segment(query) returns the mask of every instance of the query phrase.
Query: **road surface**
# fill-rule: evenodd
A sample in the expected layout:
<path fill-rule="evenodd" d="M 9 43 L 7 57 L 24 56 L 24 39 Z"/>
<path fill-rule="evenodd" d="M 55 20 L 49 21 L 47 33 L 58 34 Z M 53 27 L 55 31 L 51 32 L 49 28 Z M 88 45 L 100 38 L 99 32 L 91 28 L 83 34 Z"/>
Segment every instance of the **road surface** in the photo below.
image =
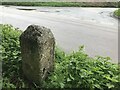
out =
<path fill-rule="evenodd" d="M 98 56 L 108 56 L 112 58 L 112 62 L 117 63 L 118 61 L 118 22 L 116 18 L 110 17 L 111 12 L 112 12 L 116 9 L 112 8 L 110 9 L 94 8 L 77 8 L 71 7 L 67 8 L 53 8 L 47 7 L 49 8 L 43 7 L 40 8 L 36 7 L 31 7 L 37 9 L 35 10 L 27 11 L 23 10 L 18 10 L 21 8 L 32 8 L 30 7 L 8 7 L 0 6 L 0 23 L 7 24 L 11 24 L 14 26 L 19 28 L 24 31 L 27 27 L 27 26 L 31 24 L 35 24 L 47 27 L 51 29 L 54 35 L 56 40 L 56 44 L 62 49 L 66 52 L 69 53 L 73 51 L 78 50 L 78 48 L 80 45 L 84 45 L 86 53 L 90 55 L 91 57 Z"/>

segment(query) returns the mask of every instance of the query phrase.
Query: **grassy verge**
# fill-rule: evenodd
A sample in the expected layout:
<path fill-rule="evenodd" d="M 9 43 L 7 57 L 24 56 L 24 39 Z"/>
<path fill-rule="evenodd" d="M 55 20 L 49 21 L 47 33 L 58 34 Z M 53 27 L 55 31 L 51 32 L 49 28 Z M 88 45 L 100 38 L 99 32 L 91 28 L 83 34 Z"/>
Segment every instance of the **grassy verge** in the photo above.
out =
<path fill-rule="evenodd" d="M 116 10 L 115 9 L 114 14 L 115 16 L 120 18 L 120 9 Z"/>
<path fill-rule="evenodd" d="M 59 7 L 118 7 L 118 3 L 116 2 L 2 2 L 2 5 L 7 5 L 22 6 L 44 6 Z"/>
<path fill-rule="evenodd" d="M 55 49 L 55 65 L 54 72 L 51 73 L 49 77 L 44 82 L 42 87 L 44 88 L 54 88 L 81 88 L 81 90 L 119 90 L 120 86 L 120 79 L 118 78 L 120 74 L 120 73 L 118 65 L 109 62 L 110 58 L 108 57 L 98 57 L 92 58 L 87 55 L 84 50 L 84 48 L 82 45 L 79 50 L 68 55 L 60 49 L 58 48 Z M 22 70 L 22 62 L 20 48 L 19 36 L 20 36 L 22 32 L 19 30 L 15 28 L 10 25 L 2 25 L 2 29 L 0 29 L 0 30 L 2 33 L 2 44 L 1 42 L 2 50 L 2 65 L 3 85 L 3 89 L 14 88 L 32 88 L 32 90 L 35 90 L 35 88 L 42 88 L 39 86 L 38 86 L 33 82 L 29 82 L 24 76 Z"/>

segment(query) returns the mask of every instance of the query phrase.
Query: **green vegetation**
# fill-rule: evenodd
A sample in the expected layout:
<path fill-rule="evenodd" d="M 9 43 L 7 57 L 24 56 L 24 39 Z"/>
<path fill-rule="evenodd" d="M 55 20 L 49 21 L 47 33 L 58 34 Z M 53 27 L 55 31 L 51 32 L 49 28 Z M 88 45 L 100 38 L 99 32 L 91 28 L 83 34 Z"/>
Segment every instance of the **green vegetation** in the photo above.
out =
<path fill-rule="evenodd" d="M 1 43 L 2 47 L 2 65 L 3 81 L 3 87 L 10 88 L 10 87 L 14 88 L 19 86 L 20 87 L 22 86 L 22 82 L 21 79 L 22 81 L 21 76 L 22 78 L 21 74 L 22 76 L 21 63 L 20 48 L 19 41 L 19 37 L 21 33 L 21 31 L 16 31 L 18 30 L 9 25 L 5 25 L 3 26 L 2 27 L 2 45 Z"/>
<path fill-rule="evenodd" d="M 22 6 L 45 6 L 60 7 L 118 7 L 118 3 L 116 2 L 2 2 L 2 5 L 7 5 Z"/>
<path fill-rule="evenodd" d="M 116 10 L 115 9 L 114 14 L 115 16 L 120 17 L 120 9 Z"/>
<path fill-rule="evenodd" d="M 120 86 L 120 81 L 118 77 L 120 75 L 120 71 L 119 70 L 118 65 L 110 63 L 109 60 L 111 59 L 108 57 L 104 58 L 99 56 L 94 58 L 89 57 L 84 51 L 84 46 L 81 46 L 79 50 L 79 51 L 71 53 L 72 54 L 64 54 L 66 53 L 61 50 L 62 49 L 56 48 L 55 53 L 55 69 L 46 80 L 43 85 L 43 88 L 80 88 L 83 90 L 111 90 L 111 89 L 115 90 L 119 90 Z M 14 28 L 10 25 L 2 25 L 2 29 L 0 29 L 2 38 L 2 45 L 1 43 L 2 49 L 2 60 L 3 66 L 2 64 L 3 72 L 2 70 L 3 76 L 3 88 L 40 88 L 34 82 L 32 83 L 29 82 L 24 76 L 22 72 L 20 49 L 20 47 L 19 36 L 20 36 L 22 32 L 19 30 Z"/>
<path fill-rule="evenodd" d="M 63 51 L 57 50 L 56 55 L 56 63 L 55 70 L 51 75 L 46 81 L 45 83 L 45 87 L 50 88 L 81 88 L 83 90 L 107 90 L 112 89 L 117 90 L 120 84 L 120 81 L 118 80 L 118 76 L 120 73 L 120 72 L 117 65 L 113 64 L 109 62 L 110 58 L 108 57 L 104 58 L 99 56 L 94 58 L 90 58 L 87 54 L 85 54 L 84 50 L 84 46 L 81 46 L 79 50 L 79 51 L 71 53 L 72 54 L 66 55 Z"/>

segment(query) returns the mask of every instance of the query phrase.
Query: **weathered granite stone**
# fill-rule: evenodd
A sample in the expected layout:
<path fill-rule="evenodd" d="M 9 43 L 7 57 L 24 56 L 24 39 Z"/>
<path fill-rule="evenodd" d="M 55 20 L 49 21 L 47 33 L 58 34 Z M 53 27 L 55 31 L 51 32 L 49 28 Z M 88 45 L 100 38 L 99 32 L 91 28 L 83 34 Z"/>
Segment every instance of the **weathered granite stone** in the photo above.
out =
<path fill-rule="evenodd" d="M 30 25 L 22 34 L 20 37 L 21 52 L 22 56 L 22 62 L 23 72 L 26 77 L 32 82 L 34 82 L 39 85 L 42 85 L 42 83 L 48 75 L 48 73 L 52 71 L 54 66 L 54 54 L 55 40 L 53 35 L 51 31 L 49 31 L 51 30 L 42 26 L 34 25 Z"/>

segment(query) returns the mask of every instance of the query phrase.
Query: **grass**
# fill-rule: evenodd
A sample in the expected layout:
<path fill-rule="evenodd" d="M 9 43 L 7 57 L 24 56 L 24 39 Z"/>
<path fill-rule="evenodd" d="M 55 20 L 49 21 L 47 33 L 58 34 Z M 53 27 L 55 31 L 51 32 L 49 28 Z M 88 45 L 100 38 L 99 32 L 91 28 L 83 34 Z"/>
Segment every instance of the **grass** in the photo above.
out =
<path fill-rule="evenodd" d="M 116 10 L 115 9 L 114 14 L 115 16 L 120 17 L 120 9 Z"/>
<path fill-rule="evenodd" d="M 44 6 L 59 7 L 118 7 L 118 3 L 116 2 L 2 2 L 2 5 L 7 5 L 22 6 Z"/>

